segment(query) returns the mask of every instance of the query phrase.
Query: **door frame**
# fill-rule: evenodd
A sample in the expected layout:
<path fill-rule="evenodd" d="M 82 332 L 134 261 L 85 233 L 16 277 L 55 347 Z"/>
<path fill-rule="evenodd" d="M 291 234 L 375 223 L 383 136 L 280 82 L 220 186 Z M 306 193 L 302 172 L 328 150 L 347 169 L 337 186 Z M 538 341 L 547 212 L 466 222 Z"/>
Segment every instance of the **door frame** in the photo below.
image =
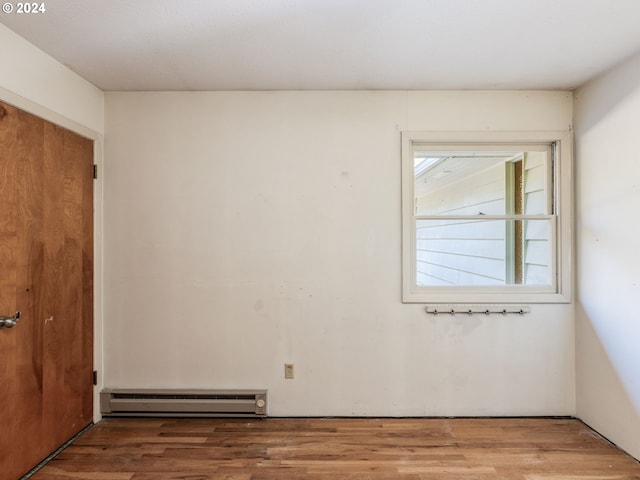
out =
<path fill-rule="evenodd" d="M 0 87 L 0 101 L 43 119 L 92 140 L 94 144 L 94 156 L 93 163 L 97 166 L 98 178 L 94 180 L 93 201 L 94 214 L 93 219 L 93 240 L 94 244 L 93 279 L 94 288 L 93 293 L 93 317 L 94 321 L 93 336 L 93 359 L 94 371 L 97 371 L 97 384 L 93 388 L 93 421 L 97 422 L 102 418 L 100 414 L 99 394 L 104 385 L 103 376 L 104 369 L 103 352 L 103 184 L 104 180 L 103 169 L 104 162 L 103 157 L 104 139 L 102 134 L 12 92 Z"/>

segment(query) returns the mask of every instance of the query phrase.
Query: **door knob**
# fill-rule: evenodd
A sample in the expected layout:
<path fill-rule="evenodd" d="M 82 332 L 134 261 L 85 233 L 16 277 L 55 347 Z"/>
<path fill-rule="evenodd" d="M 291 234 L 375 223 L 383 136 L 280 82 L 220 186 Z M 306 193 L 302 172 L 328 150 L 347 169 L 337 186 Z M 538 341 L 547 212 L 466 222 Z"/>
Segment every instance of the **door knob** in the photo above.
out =
<path fill-rule="evenodd" d="M 0 316 L 0 328 L 12 328 L 16 326 L 20 318 L 20 312 L 18 311 L 12 316 Z"/>

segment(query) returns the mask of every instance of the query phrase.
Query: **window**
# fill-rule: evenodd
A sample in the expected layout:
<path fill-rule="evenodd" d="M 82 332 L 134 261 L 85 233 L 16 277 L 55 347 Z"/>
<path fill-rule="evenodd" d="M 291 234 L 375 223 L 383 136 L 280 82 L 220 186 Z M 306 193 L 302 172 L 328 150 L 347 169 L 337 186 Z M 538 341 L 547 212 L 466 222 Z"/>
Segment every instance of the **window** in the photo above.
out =
<path fill-rule="evenodd" d="M 402 140 L 403 182 L 403 301 L 408 302 L 437 303 L 545 303 L 570 301 L 571 281 L 571 137 L 569 132 L 495 132 L 466 133 L 404 132 Z"/>

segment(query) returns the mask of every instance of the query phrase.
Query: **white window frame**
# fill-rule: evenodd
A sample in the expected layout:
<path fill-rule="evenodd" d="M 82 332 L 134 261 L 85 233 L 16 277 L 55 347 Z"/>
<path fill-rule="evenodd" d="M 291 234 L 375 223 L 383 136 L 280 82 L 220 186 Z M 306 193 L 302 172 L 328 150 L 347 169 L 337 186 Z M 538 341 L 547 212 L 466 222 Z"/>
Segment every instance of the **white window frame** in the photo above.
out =
<path fill-rule="evenodd" d="M 409 131 L 402 133 L 402 251 L 403 266 L 402 277 L 402 298 L 404 303 L 472 304 L 499 303 L 570 303 L 572 298 L 573 256 L 572 224 L 573 220 L 573 163 L 571 131 L 529 131 L 437 132 Z M 456 286 L 418 286 L 416 279 L 416 217 L 414 205 L 414 163 L 413 152 L 415 144 L 465 144 L 474 145 L 497 144 L 554 144 L 553 181 L 551 186 L 554 204 L 552 227 L 552 257 L 554 281 L 550 287 L 541 287 L 521 285 L 512 285 L 484 287 Z"/>

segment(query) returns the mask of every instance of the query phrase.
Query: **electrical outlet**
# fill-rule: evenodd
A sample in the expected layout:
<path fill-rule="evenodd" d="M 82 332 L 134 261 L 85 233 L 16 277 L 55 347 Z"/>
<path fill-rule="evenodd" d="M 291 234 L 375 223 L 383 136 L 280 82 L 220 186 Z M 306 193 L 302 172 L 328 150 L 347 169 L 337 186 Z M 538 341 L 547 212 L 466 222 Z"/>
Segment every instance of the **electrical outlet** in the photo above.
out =
<path fill-rule="evenodd" d="M 294 365 L 292 364 L 284 364 L 284 375 L 285 379 L 294 379 Z"/>

